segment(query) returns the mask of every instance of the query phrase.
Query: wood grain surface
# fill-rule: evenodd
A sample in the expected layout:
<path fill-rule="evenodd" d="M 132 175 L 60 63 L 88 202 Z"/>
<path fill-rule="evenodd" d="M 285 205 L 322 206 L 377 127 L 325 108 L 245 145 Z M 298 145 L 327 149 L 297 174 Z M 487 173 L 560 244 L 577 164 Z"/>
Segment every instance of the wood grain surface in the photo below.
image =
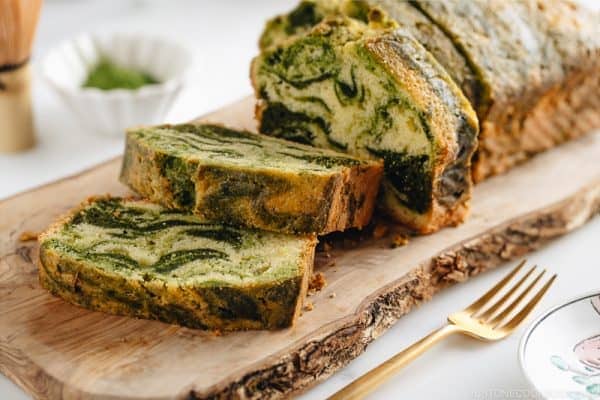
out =
<path fill-rule="evenodd" d="M 77 175 L 10 198 L 0 203 L 0 370 L 34 397 L 42 399 L 114 399 L 279 398 L 305 389 L 330 375 L 361 353 L 367 345 L 403 315 L 447 285 L 463 281 L 477 273 L 523 255 L 580 226 L 600 211 L 600 134 L 592 134 L 541 155 L 505 175 L 489 179 L 475 188 L 471 216 L 465 224 L 411 240 L 408 246 L 390 249 L 389 238 L 366 242 L 353 249 L 334 251 L 335 265 L 317 267 L 327 278 L 328 286 L 310 298 L 315 308 L 303 314 L 294 328 L 274 332 L 256 331 L 222 335 L 172 326 L 157 322 L 111 316 L 78 308 L 53 297 L 40 287 L 37 280 L 36 243 L 19 241 L 22 231 L 42 231 L 50 222 L 89 195 L 108 193 L 116 195 L 130 193 L 117 181 L 120 159 L 110 161 Z M 253 100 L 245 99 L 206 117 L 237 127 L 253 128 Z"/>

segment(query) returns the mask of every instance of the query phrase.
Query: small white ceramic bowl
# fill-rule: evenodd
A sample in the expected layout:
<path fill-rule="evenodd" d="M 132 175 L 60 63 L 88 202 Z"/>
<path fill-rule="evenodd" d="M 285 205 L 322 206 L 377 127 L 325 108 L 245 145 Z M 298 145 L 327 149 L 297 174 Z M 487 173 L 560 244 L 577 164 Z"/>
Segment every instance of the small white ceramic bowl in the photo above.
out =
<path fill-rule="evenodd" d="M 521 340 L 519 350 L 519 361 L 526 378 L 539 396 L 530 396 L 534 398 L 541 398 L 551 400 L 587 400 L 600 399 L 600 291 L 580 296 L 555 307 L 546 312 L 530 325 Z"/>
<path fill-rule="evenodd" d="M 112 136 L 122 136 L 126 128 L 137 125 L 161 123 L 181 89 L 188 70 L 192 63 L 192 55 L 183 47 L 164 39 L 135 34 L 116 33 L 107 35 L 85 34 L 63 43 L 50 51 L 42 63 L 42 73 L 45 79 L 55 90 L 84 126 L 91 131 Z M 102 57 L 111 61 L 120 66 L 146 72 L 161 83 L 144 86 L 136 90 L 120 89 L 106 91 L 94 88 L 83 88 L 82 86 L 91 71 Z"/>

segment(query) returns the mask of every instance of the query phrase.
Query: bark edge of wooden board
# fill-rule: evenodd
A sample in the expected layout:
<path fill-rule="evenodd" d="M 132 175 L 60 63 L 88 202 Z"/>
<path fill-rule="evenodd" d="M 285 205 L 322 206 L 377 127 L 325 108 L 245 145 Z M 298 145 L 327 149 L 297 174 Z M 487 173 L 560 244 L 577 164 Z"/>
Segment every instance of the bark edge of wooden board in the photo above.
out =
<path fill-rule="evenodd" d="M 463 282 L 480 273 L 534 251 L 550 241 L 580 227 L 600 211 L 600 188 L 597 184 L 558 204 L 489 232 L 480 243 L 466 247 L 459 245 L 435 256 L 431 261 L 416 268 L 404 282 L 391 285 L 384 291 L 363 303 L 353 320 L 341 326 L 322 340 L 308 343 L 282 358 L 273 367 L 247 374 L 240 379 L 216 390 L 197 393 L 192 389 L 185 398 L 195 399 L 229 397 L 246 387 L 266 387 L 274 391 L 264 398 L 278 398 L 285 395 L 297 394 L 326 379 L 360 355 L 368 345 L 386 331 L 403 316 L 444 288 L 456 283 Z M 287 377 L 289 382 L 289 391 L 279 391 Z M 571 220 L 580 220 L 576 225 L 562 224 Z M 248 394 L 249 398 L 256 394 L 265 395 L 263 391 Z M 313 353 L 322 357 L 315 360 L 311 359 Z M 570 206 L 571 201 L 576 203 L 583 208 Z M 505 242 L 512 244 L 503 250 Z M 269 387 L 271 382 L 275 382 L 277 386 Z M 310 369 L 303 369 L 303 365 L 309 365 Z"/>
<path fill-rule="evenodd" d="M 600 183 L 591 186 L 554 205 L 511 222 L 490 231 L 477 243 L 460 244 L 437 255 L 431 261 L 420 266 L 402 281 L 391 284 L 383 291 L 365 300 L 358 311 L 335 330 L 324 337 L 293 348 L 290 352 L 270 361 L 270 365 L 217 385 L 209 390 L 197 391 L 193 388 L 185 388 L 168 398 L 195 399 L 223 396 L 228 399 L 241 390 L 250 397 L 260 391 L 262 398 L 277 398 L 304 390 L 325 379 L 344 366 L 363 352 L 367 345 L 387 330 L 401 317 L 445 287 L 451 284 L 465 281 L 470 277 L 539 248 L 547 242 L 579 227 L 600 211 Z M 58 399 L 72 397 L 84 399 L 101 398 L 99 394 L 69 386 L 37 364 L 21 349 L 10 348 L 10 340 L 0 344 L 0 371 L 33 397 L 40 399 Z M 30 250 L 20 250 L 19 257 L 30 258 Z"/>
<path fill-rule="evenodd" d="M 36 398 L 82 398 L 177 399 L 260 394 L 266 398 L 279 398 L 304 390 L 329 376 L 361 353 L 369 343 L 385 331 L 399 318 L 443 288 L 536 249 L 552 239 L 572 231 L 600 212 L 600 165 L 591 162 L 600 150 L 600 135 L 595 134 L 555 149 L 508 173 L 485 182 L 475 188 L 473 214 L 466 224 L 432 235 L 413 239 L 412 245 L 397 250 L 385 250 L 373 247 L 346 252 L 338 257 L 339 268 L 321 268 L 330 284 L 310 299 L 315 305 L 314 310 L 303 315 L 294 329 L 277 332 L 245 332 L 216 337 L 206 333 L 152 322 L 105 315 L 77 308 L 52 297 L 39 287 L 35 265 L 35 242 L 22 243 L 17 239 L 23 231 L 40 231 L 56 216 L 80 201 L 82 196 L 109 192 L 114 195 L 126 195 L 128 190 L 117 181 L 119 158 L 84 173 L 0 202 L 0 326 L 0 371 Z M 251 122 L 252 102 L 247 100 L 210 117 L 232 124 Z M 360 275 L 362 285 L 356 285 L 355 274 Z M 355 257 L 361 266 L 349 264 Z"/>

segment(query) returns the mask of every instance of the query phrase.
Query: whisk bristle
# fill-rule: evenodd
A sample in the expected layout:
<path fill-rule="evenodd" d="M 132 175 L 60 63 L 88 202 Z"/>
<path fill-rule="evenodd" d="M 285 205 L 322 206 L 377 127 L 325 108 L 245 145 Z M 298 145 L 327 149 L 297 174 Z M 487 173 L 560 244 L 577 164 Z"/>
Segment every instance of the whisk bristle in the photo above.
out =
<path fill-rule="evenodd" d="M 33 40 L 41 7 L 42 0 L 0 0 L 0 68 L 8 66 L 17 66 L 28 60 L 31 50 Z"/>

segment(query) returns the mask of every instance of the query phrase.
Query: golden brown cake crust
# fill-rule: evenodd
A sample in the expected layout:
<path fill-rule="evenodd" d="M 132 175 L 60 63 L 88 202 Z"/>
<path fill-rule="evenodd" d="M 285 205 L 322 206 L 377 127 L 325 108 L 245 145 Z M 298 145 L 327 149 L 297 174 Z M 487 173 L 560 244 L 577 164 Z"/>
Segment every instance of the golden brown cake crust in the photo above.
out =
<path fill-rule="evenodd" d="M 598 103 L 600 99 L 600 17 L 597 12 L 580 7 L 567 0 L 544 1 L 540 0 L 523 0 L 515 2 L 496 0 L 451 0 L 443 2 L 418 1 L 412 3 L 445 31 L 468 61 L 479 79 L 485 94 L 483 103 L 475 105 L 480 122 L 479 150 L 473 161 L 473 177 L 476 182 L 505 171 L 536 154 L 600 127 Z"/>
<path fill-rule="evenodd" d="M 511 131 L 506 129 L 508 123 L 499 128 L 495 123 L 488 121 L 484 122 L 480 136 L 480 147 L 476 158 L 473 162 L 473 178 L 475 182 L 479 182 L 489 177 L 506 172 L 513 167 L 527 160 L 536 154 L 550 149 L 565 142 L 582 136 L 600 127 L 600 70 L 578 73 L 570 79 L 550 90 L 543 96 L 536 103 Z"/>

